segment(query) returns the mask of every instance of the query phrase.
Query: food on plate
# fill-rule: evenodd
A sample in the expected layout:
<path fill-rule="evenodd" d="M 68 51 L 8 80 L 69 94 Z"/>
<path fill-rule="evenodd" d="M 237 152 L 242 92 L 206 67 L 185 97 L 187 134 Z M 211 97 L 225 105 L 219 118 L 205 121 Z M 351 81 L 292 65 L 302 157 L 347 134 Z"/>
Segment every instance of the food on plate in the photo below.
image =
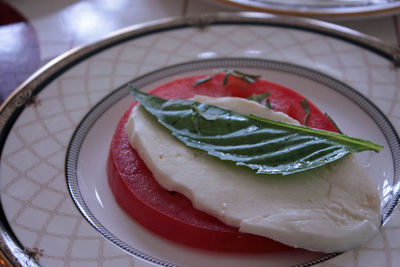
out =
<path fill-rule="evenodd" d="M 379 151 L 381 147 L 370 142 L 330 132 L 312 129 L 316 128 L 337 132 L 336 125 L 305 98 L 289 89 L 241 72 L 229 71 L 208 76 L 182 78 L 158 87 L 149 95 L 136 90 L 131 90 L 141 104 L 136 104 L 124 114 L 113 138 L 108 163 L 109 183 L 119 205 L 145 227 L 171 240 L 196 247 L 225 251 L 247 251 L 258 252 L 286 249 L 286 246 L 324 252 L 338 252 L 360 245 L 376 234 L 380 226 L 380 200 L 376 185 L 351 153 L 368 149 Z M 301 122 L 309 127 L 299 126 Z"/>

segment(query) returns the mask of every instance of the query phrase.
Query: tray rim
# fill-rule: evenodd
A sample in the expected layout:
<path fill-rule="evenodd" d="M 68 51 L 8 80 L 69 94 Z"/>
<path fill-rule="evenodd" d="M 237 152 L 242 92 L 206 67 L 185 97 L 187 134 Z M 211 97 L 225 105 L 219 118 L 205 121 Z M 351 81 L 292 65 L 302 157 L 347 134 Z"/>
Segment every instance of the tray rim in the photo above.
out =
<path fill-rule="evenodd" d="M 198 15 L 179 17 L 174 17 L 133 25 L 114 32 L 91 44 L 76 47 L 55 58 L 33 74 L 8 97 L 0 107 L 0 156 L 12 126 L 26 106 L 34 103 L 35 97 L 48 84 L 68 69 L 95 54 L 120 43 L 149 34 L 180 28 L 196 27 L 201 29 L 213 25 L 263 25 L 303 30 L 329 36 L 349 42 L 371 51 L 389 60 L 396 67 L 400 66 L 400 49 L 390 45 L 374 37 L 335 24 L 313 19 L 275 15 L 256 12 L 244 12 L 232 13 L 223 12 L 219 13 L 206 13 Z M 10 229 L 2 207 L 0 207 L 0 249 L 10 263 L 16 266 L 37 266 L 35 259 L 36 252 L 24 249 Z"/>

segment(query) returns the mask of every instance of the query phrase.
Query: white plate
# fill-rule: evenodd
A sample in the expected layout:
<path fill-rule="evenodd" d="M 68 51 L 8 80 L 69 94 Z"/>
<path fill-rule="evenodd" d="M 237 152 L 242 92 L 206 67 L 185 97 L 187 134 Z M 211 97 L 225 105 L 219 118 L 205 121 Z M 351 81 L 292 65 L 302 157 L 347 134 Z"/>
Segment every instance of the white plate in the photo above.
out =
<path fill-rule="evenodd" d="M 1 248 L 15 265 L 25 265 L 26 261 L 34 263 L 29 255 L 35 254 L 43 266 L 130 266 L 141 261 L 166 265 L 203 263 L 203 259 L 215 263 L 249 260 L 254 264 L 253 259 L 241 259 L 185 249 L 162 240 L 144 231 L 117 209 L 104 182 L 104 164 L 109 141 L 118 119 L 132 99 L 121 95 L 121 100 L 107 105 L 100 115 L 92 112 L 111 99 L 110 93 L 130 81 L 147 73 L 175 65 L 207 59 L 220 65 L 222 57 L 249 62 L 279 62 L 273 69 L 243 65 L 237 68 L 257 70 L 266 78 L 299 90 L 335 119 L 347 134 L 367 138 L 385 145 L 385 150 L 377 156 L 361 158 L 366 163 L 371 162 L 369 169 L 379 185 L 381 194 L 390 202 L 384 207 L 389 215 L 397 200 L 399 168 L 399 140 L 395 129 L 400 127 L 399 71 L 394 67 L 398 51 L 379 41 L 330 24 L 309 20 L 284 18 L 255 13 L 242 13 L 171 19 L 160 22 L 132 27 L 94 44 L 74 50 L 48 65 L 23 85 L 2 107 L 0 117 L 2 151 L 0 165 L 1 200 L 4 213 L 1 223 Z M 400 242 L 397 206 L 390 219 L 376 239 L 364 246 L 330 259 L 328 263 L 358 266 L 383 266 L 396 260 L 396 249 Z M 84 133 L 82 145 L 78 145 L 77 178 L 75 186 L 70 182 L 72 192 L 78 189 L 88 209 L 78 210 L 70 195 L 66 179 L 65 159 L 69 143 L 76 129 L 83 129 L 86 114 L 96 114 L 93 126 Z M 346 89 L 340 92 L 330 89 L 338 87 L 300 73 L 283 71 L 277 65 L 295 67 L 331 80 L 339 80 Z M 155 78 L 155 83 L 147 82 L 140 86 L 153 86 L 177 75 L 209 72 L 215 65 L 192 69 L 185 65 L 185 69 Z M 308 261 L 312 255 L 289 256 L 299 265 Z M 285 258 L 289 255 L 267 255 L 263 262 Z M 127 229 L 135 231 L 133 235 L 125 235 Z M 96 138 L 84 138 L 86 134 Z"/>
<path fill-rule="evenodd" d="M 114 130 L 121 115 L 134 101 L 125 86 L 107 96 L 90 111 L 78 127 L 71 141 L 66 160 L 66 168 L 67 181 L 74 199 L 81 211 L 94 227 L 109 240 L 129 252 L 162 265 L 219 266 L 290 266 L 302 263 L 307 265 L 324 260 L 332 256 L 301 251 L 291 252 L 289 258 L 287 253 L 272 253 L 265 255 L 215 254 L 183 247 L 156 237 L 132 221 L 118 206 L 108 185 L 105 169 L 109 147 Z M 389 147 L 388 141 L 396 142 L 390 138 L 392 130 L 383 131 L 390 128 L 390 123 L 371 102 L 346 85 L 321 73 L 291 64 L 247 58 L 227 58 L 195 61 L 167 67 L 138 78 L 131 82 L 134 87 L 146 90 L 154 88 L 161 83 L 170 81 L 177 77 L 192 75 L 209 74 L 214 70 L 219 68 L 236 69 L 266 77 L 271 81 L 293 88 L 298 88 L 300 92 L 330 114 L 347 134 L 364 138 Z M 388 200 L 388 196 L 384 196 L 384 184 L 390 182 L 393 172 L 394 152 L 387 149 L 380 153 L 368 152 L 357 155 L 363 164 L 380 187 L 381 198 L 387 197 L 382 203 L 382 209 Z M 214 264 L 218 258 L 218 264 Z"/>
<path fill-rule="evenodd" d="M 385 15 L 397 13 L 400 8 L 400 1 L 382 0 L 214 0 L 214 1 L 228 5 L 257 11 L 261 11 L 281 14 L 314 17 L 334 18 L 337 17 L 356 17 Z"/>

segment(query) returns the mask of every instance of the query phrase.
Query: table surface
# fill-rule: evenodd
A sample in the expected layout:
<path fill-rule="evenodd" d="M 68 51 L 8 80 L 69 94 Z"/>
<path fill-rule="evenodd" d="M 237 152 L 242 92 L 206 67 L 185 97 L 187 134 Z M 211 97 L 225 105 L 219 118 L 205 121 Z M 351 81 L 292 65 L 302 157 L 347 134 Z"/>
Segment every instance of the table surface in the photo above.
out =
<path fill-rule="evenodd" d="M 180 16 L 204 13 L 204 12 L 241 11 L 242 9 L 215 3 L 211 1 L 185 0 L 84 0 L 61 0 L 55 1 L 43 0 L 39 1 L 25 0 L 9 0 L 0 2 L 0 101 L 2 102 L 25 80 L 36 71 L 54 58 L 75 47 L 93 42 L 118 29 L 136 24 L 173 16 Z M 378 17 L 371 17 L 329 20 L 335 23 L 378 38 L 394 46 L 400 46 L 399 16 L 395 14 Z M 139 262 L 136 266 L 147 266 L 147 264 Z"/>

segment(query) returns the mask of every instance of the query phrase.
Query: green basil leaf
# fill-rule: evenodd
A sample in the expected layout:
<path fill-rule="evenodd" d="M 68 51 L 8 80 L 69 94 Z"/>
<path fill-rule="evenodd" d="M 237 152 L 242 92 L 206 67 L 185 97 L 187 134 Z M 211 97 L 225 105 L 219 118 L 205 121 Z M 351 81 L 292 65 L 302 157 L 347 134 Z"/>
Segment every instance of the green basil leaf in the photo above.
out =
<path fill-rule="evenodd" d="M 303 99 L 300 103 L 306 114 L 304 120 L 303 124 L 306 126 L 307 126 L 307 124 L 308 118 L 310 114 L 310 110 L 309 105 L 306 99 Z"/>
<path fill-rule="evenodd" d="M 331 132 L 304 127 L 262 118 L 252 115 L 245 115 L 212 105 L 186 100 L 165 100 L 155 96 L 144 93 L 132 87 L 130 92 L 144 107 L 150 113 L 163 125 L 171 131 L 174 136 L 188 146 L 206 151 L 211 155 L 221 159 L 231 161 L 238 165 L 244 165 L 261 174 L 280 174 L 285 175 L 318 167 L 338 159 L 351 152 L 360 152 L 366 150 L 380 151 L 383 147 L 366 140 L 354 138 Z"/>
<path fill-rule="evenodd" d="M 256 82 L 258 78 L 262 77 L 259 75 L 248 74 L 237 70 L 231 69 L 226 70 L 222 69 L 217 70 L 215 73 L 203 78 L 196 81 L 193 85 L 196 86 L 207 82 L 213 79 L 217 74 L 224 73 L 223 86 L 227 85 L 229 76 L 232 76 L 251 84 Z"/>
<path fill-rule="evenodd" d="M 270 92 L 265 92 L 267 93 L 259 94 L 254 94 L 251 96 L 247 98 L 247 100 L 251 100 L 257 102 L 261 104 L 264 99 L 265 101 L 265 106 L 270 109 L 273 109 L 273 107 L 271 103 L 270 102 L 269 98 Z"/>
<path fill-rule="evenodd" d="M 267 93 L 259 94 L 254 94 L 251 96 L 247 98 L 247 100 L 251 100 L 261 104 L 262 101 L 266 99 L 267 99 L 270 94 L 270 92 L 265 92 Z"/>

